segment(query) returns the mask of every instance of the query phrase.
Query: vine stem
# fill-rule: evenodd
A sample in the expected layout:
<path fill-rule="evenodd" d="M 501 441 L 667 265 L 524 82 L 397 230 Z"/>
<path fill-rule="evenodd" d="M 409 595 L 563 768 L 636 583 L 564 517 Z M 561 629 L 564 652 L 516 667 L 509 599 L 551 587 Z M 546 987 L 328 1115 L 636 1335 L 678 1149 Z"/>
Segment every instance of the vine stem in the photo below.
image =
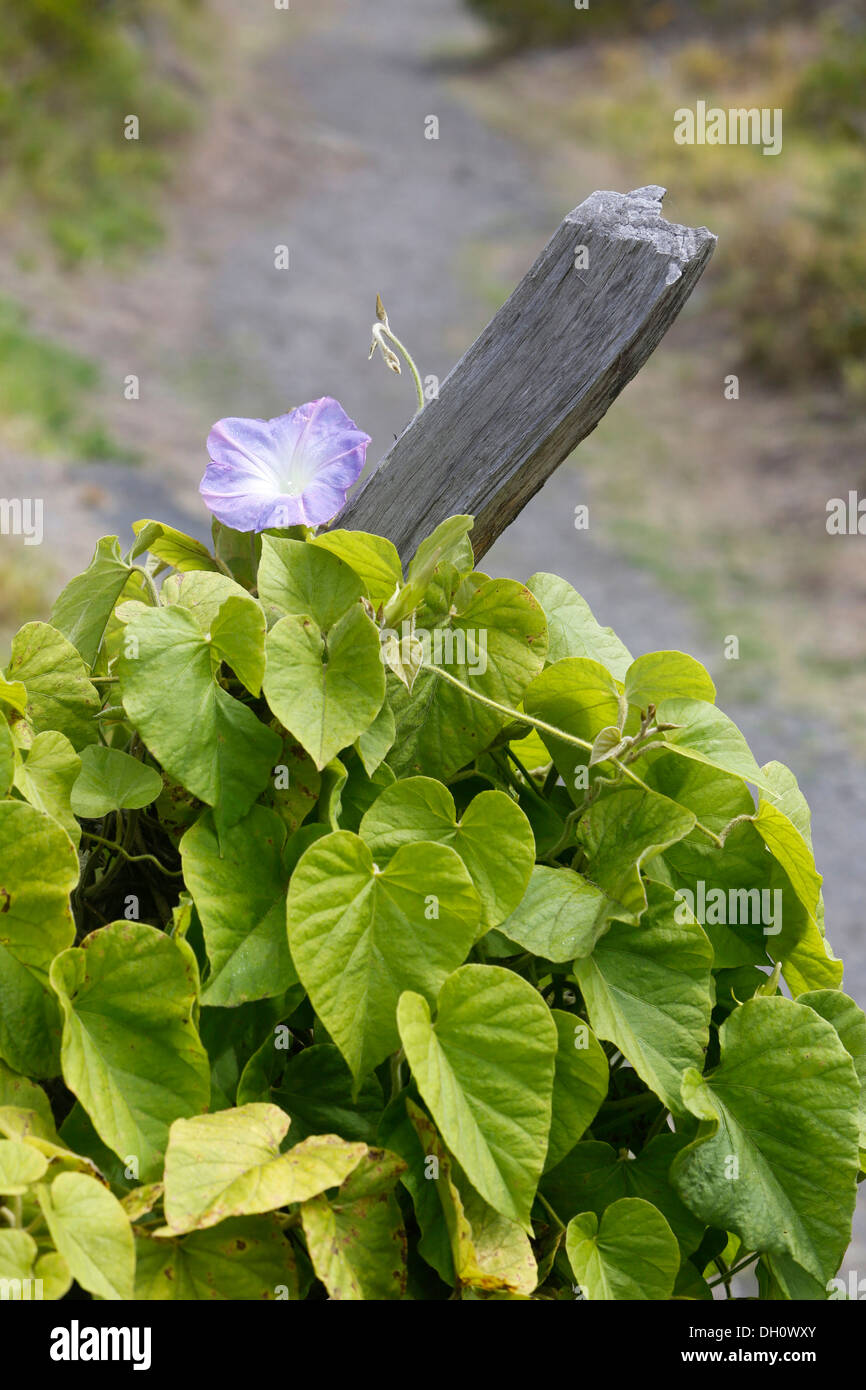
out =
<path fill-rule="evenodd" d="M 565 1229 L 565 1224 L 551 1205 L 541 1192 L 537 1191 L 536 1195 L 537 1199 L 556 1223 L 558 1227 L 561 1231 Z"/>
<path fill-rule="evenodd" d="M 374 345 L 378 342 L 387 363 L 388 355 L 382 340 L 386 336 L 402 354 L 409 368 L 414 380 L 418 401 L 418 413 L 425 407 L 425 400 L 422 381 L 417 367 L 410 353 L 404 344 L 393 331 L 387 321 L 380 321 L 373 327 Z M 394 369 L 399 373 L 399 363 Z"/>
<path fill-rule="evenodd" d="M 392 1100 L 399 1094 L 403 1087 L 402 1074 L 402 1063 L 405 1057 L 405 1053 L 402 1047 L 389 1057 L 389 1070 L 391 1087 L 390 1098 Z"/>
<path fill-rule="evenodd" d="M 593 745 L 589 742 L 523 712 L 517 711 L 477 692 L 441 667 L 426 663 L 424 667 L 477 702 L 502 714 L 510 720 L 527 723 L 541 732 L 545 732 L 560 741 L 585 751 L 592 752 Z M 652 790 L 628 765 L 616 758 L 609 758 L 618 771 L 646 791 L 654 795 Z M 694 826 L 719 847 L 723 847 L 723 839 L 697 820 Z"/>
<path fill-rule="evenodd" d="M 133 855 L 127 852 L 121 843 L 107 839 L 88 830 L 81 833 L 88 838 L 117 852 L 130 863 L 147 861 L 152 863 L 165 875 L 175 877 L 182 877 L 182 870 L 174 871 L 167 868 L 154 856 L 150 854 Z"/>
<path fill-rule="evenodd" d="M 723 1283 L 727 1284 L 731 1277 L 752 1265 L 759 1256 L 757 1251 L 744 1258 L 738 1263 L 728 1268 L 724 1274 L 721 1274 L 716 1278 L 707 1281 L 708 1287 L 713 1287 Z"/>

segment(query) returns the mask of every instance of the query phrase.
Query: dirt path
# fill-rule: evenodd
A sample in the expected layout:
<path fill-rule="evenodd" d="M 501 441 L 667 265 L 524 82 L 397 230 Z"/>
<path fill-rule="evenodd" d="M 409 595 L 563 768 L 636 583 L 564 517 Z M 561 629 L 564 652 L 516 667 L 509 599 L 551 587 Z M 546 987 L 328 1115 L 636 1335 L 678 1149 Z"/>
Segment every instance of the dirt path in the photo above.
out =
<path fill-rule="evenodd" d="M 114 280 L 108 305 L 105 273 L 88 274 L 58 296 L 48 267 L 26 289 L 45 329 L 107 363 L 110 387 L 105 404 L 114 432 L 142 448 L 147 466 L 65 468 L 57 462 L 5 458 L 2 485 L 8 495 L 45 494 L 47 540 L 67 573 L 85 563 L 96 536 L 154 514 L 203 537 L 208 525 L 197 498 L 207 428 L 220 414 L 270 415 L 321 394 L 333 394 L 373 437 L 370 459 L 378 458 L 413 410 L 412 384 L 365 360 L 376 291 L 381 292 L 395 327 L 414 350 L 424 373 L 442 377 L 489 316 L 484 279 L 490 266 L 520 274 L 567 208 L 552 209 L 527 155 L 485 126 L 453 93 L 444 56 L 472 43 L 475 33 L 458 0 L 293 0 L 292 9 L 252 20 L 234 74 L 234 94 L 219 107 L 194 156 L 166 247 L 143 268 Z M 568 577 L 636 652 L 668 646 L 703 652 L 686 605 L 672 601 L 650 578 L 571 524 L 575 502 L 582 500 L 580 471 L 564 468 L 530 505 L 484 563 L 488 571 L 522 576 L 546 568 Z M 862 1001 L 866 996 L 866 953 L 862 911 L 866 780 L 831 730 L 809 730 L 802 720 L 754 705 L 729 711 L 742 722 L 760 762 L 777 757 L 792 764 L 812 805 L 817 858 L 826 878 L 827 920 L 834 947 L 850 961 L 845 985 Z M 866 1261 L 866 1217 L 863 1212 L 849 1257 L 851 1268 Z M 122 377 L 141 373 L 141 400 L 122 401 Z M 290 270 L 274 269 L 274 247 L 289 247 Z M 439 140 L 424 139 L 429 116 L 439 119 Z M 710 670 L 720 665 L 718 653 L 705 653 Z M 243 0 L 226 1 L 236 20 Z M 575 203 L 592 190 L 574 188 Z M 99 314 L 88 312 L 98 294 Z"/>

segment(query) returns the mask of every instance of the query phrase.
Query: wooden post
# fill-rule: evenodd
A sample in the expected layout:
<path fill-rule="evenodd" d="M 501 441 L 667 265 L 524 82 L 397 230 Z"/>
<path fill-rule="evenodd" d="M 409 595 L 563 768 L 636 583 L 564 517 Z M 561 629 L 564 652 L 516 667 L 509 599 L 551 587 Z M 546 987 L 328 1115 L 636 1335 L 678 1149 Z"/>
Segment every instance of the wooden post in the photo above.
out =
<path fill-rule="evenodd" d="M 568 215 L 523 280 L 441 385 L 439 396 L 423 409 L 394 443 L 374 474 L 357 490 L 333 524 L 382 534 L 392 538 L 405 563 L 422 539 L 445 517 L 458 513 L 474 514 L 473 546 L 478 560 L 579 442 L 594 429 L 619 393 L 648 359 L 695 286 L 714 249 L 716 237 L 705 228 L 692 229 L 667 222 L 660 214 L 664 189 L 653 185 L 625 194 L 598 190 Z"/>

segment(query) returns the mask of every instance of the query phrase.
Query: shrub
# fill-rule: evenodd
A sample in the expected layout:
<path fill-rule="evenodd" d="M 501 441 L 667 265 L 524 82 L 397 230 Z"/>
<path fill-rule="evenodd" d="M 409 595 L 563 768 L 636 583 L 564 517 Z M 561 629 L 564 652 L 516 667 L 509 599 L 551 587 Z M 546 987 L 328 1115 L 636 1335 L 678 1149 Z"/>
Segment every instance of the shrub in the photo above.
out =
<path fill-rule="evenodd" d="M 703 26 L 709 23 L 723 25 L 766 20 L 766 7 L 761 0 L 691 0 L 687 3 L 665 0 L 647 4 L 645 0 L 593 0 L 584 8 L 578 10 L 574 0 L 467 0 L 469 8 L 501 34 L 506 42 L 516 47 L 577 42 L 587 33 L 616 32 L 645 33 L 673 27 L 694 29 L 696 17 Z M 773 20 L 811 14 L 811 0 L 781 0 L 774 8 Z"/>
<path fill-rule="evenodd" d="M 864 392 L 863 362 L 866 351 L 866 246 L 861 232 L 866 211 L 866 169 L 859 153 L 840 153 L 822 172 L 816 187 L 787 213 L 769 204 L 732 235 L 732 272 L 719 292 L 719 302 L 731 307 L 740 327 L 745 360 L 758 366 L 770 381 L 789 385 L 823 378 L 844 381 L 856 396 Z"/>
<path fill-rule="evenodd" d="M 362 532 L 283 529 L 257 536 L 214 523 L 213 549 L 156 522 L 138 523 L 129 555 L 103 537 L 88 569 L 63 589 L 50 618 L 20 630 L 0 690 L 0 1131 L 1 1253 L 4 1276 L 42 1280 L 44 1297 L 62 1297 L 73 1281 L 96 1298 L 545 1298 L 704 1298 L 737 1267 L 753 1266 L 764 1298 L 823 1297 L 847 1247 L 855 1198 L 866 1023 L 826 942 L 806 804 L 790 771 L 775 762 L 760 769 L 699 663 L 676 651 L 632 657 L 565 581 L 541 572 L 524 584 L 475 571 L 468 517 L 451 517 L 418 549 L 405 577 L 391 542 Z"/>
<path fill-rule="evenodd" d="M 148 0 L 144 5 L 122 0 L 95 6 L 87 0 L 0 0 L 0 22 L 4 37 L 0 76 L 0 139 L 3 147 L 6 202 L 33 206 L 61 259 L 70 263 L 152 245 L 161 235 L 160 220 L 153 208 L 154 194 L 168 173 L 166 149 L 190 124 L 192 115 L 188 92 L 191 72 L 181 70 L 179 42 L 198 6 L 195 0 Z M 124 139 L 124 121 L 129 113 L 136 114 L 147 137 L 140 142 Z"/>

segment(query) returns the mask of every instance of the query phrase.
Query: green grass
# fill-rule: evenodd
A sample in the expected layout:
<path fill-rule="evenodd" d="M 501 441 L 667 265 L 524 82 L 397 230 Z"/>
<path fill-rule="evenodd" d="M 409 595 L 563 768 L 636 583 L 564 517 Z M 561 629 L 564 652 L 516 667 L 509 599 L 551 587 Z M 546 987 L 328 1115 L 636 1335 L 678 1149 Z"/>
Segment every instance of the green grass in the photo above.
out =
<path fill-rule="evenodd" d="M 838 386 L 856 401 L 866 397 L 866 201 L 866 24 L 846 4 L 831 12 L 819 30 L 777 25 L 745 29 L 730 22 L 739 6 L 731 4 L 725 31 L 708 38 L 667 24 L 663 44 L 630 33 L 550 57 L 540 81 L 536 67 L 515 65 L 519 90 L 499 99 L 499 117 L 519 138 L 531 140 L 540 160 L 551 164 L 550 150 L 564 145 L 562 165 L 568 170 L 569 149 L 607 152 L 616 158 L 633 186 L 650 181 L 668 185 L 678 195 L 667 211 L 676 221 L 710 225 L 721 237 L 705 286 L 705 304 L 723 314 L 738 342 L 739 360 L 730 369 L 756 368 L 766 382 L 778 387 Z M 673 140 L 673 112 L 680 107 L 693 108 L 698 99 L 710 106 L 783 109 L 783 149 L 772 159 L 753 146 L 679 146 Z M 523 0 L 476 0 L 476 8 L 539 18 L 548 10 L 561 16 L 567 7 L 552 0 L 536 8 Z M 584 23 L 592 12 L 571 9 L 569 23 Z M 609 21 L 628 7 L 610 5 Z"/>
<path fill-rule="evenodd" d="M 0 419 L 4 421 L 3 437 L 20 449 L 36 453 L 53 453 L 71 459 L 132 461 L 132 456 L 113 441 L 94 416 L 89 402 L 100 384 L 100 372 L 94 363 L 30 331 L 25 313 L 13 302 L 0 298 Z"/>
<path fill-rule="evenodd" d="M 600 33 L 628 35 L 680 31 L 684 27 L 693 28 L 696 22 L 704 26 L 726 27 L 767 20 L 771 8 L 773 23 L 787 17 L 811 14 L 813 0 L 776 0 L 772 8 L 763 0 L 591 0 L 581 9 L 576 9 L 575 0 L 467 0 L 468 8 L 489 24 L 505 43 L 515 48 L 539 45 L 574 44 Z"/>
<path fill-rule="evenodd" d="M 0 205 L 44 230 L 61 262 L 72 265 L 88 259 L 115 259 L 123 252 L 151 247 L 162 235 L 157 195 L 171 172 L 173 148 L 193 122 L 195 69 L 184 55 L 193 37 L 204 34 L 204 8 L 193 0 L 121 0 L 97 6 L 90 0 L 0 0 L 0 32 L 4 36 L 0 64 L 0 147 L 3 151 Z M 132 113 L 140 120 L 140 139 L 124 139 L 124 120 Z"/>

